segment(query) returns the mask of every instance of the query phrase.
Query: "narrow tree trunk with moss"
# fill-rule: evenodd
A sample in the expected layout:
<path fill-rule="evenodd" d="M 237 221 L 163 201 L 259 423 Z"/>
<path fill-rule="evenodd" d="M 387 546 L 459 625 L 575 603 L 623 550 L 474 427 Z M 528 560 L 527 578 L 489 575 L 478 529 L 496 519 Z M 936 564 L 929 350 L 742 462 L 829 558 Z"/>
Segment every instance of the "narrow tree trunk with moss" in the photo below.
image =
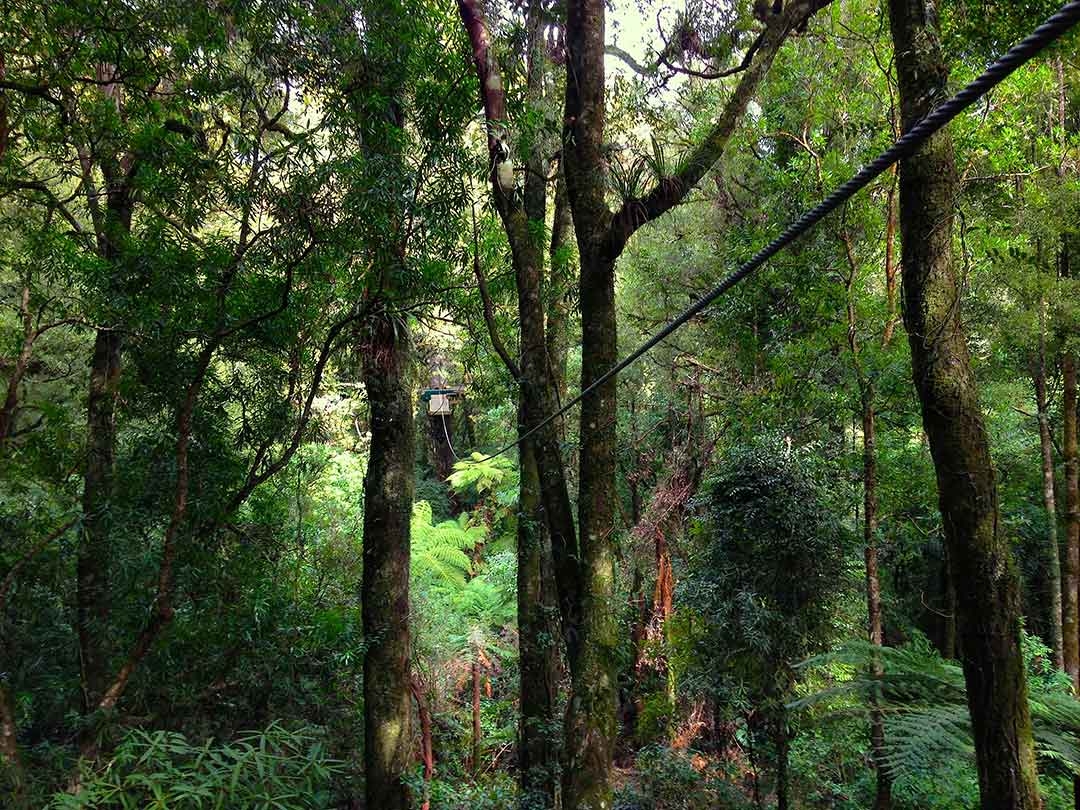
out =
<path fill-rule="evenodd" d="M 96 331 L 90 368 L 89 392 L 87 402 L 87 434 L 82 503 L 83 509 L 82 535 L 78 547 L 76 563 L 76 610 L 84 706 L 84 712 L 93 712 L 108 685 L 110 664 L 107 644 L 110 609 L 109 572 L 112 555 L 112 507 L 116 441 L 116 407 L 120 379 L 122 338 L 120 330 L 103 328 Z M 111 262 L 119 259 L 121 240 L 130 227 L 132 213 L 126 202 L 109 202 L 109 228 L 103 236 L 103 255 Z M 127 194 L 122 190 L 112 190 L 111 195 Z"/>
<path fill-rule="evenodd" d="M 406 810 L 411 806 L 403 779 L 411 760 L 410 650 L 409 615 L 410 524 L 414 485 L 414 412 L 410 386 L 411 350 L 406 334 L 385 315 L 370 325 L 371 335 L 364 348 L 363 371 L 370 412 L 371 442 L 364 488 L 362 605 L 364 638 L 367 644 L 363 667 L 365 738 L 365 784 L 366 806 L 383 810 Z"/>
<path fill-rule="evenodd" d="M 999 519 L 996 480 L 959 307 L 961 287 L 952 263 L 953 220 L 958 184 L 951 137 L 946 131 L 932 137 L 917 154 L 902 161 L 900 175 L 900 213 L 905 322 L 912 353 L 913 374 L 936 472 L 940 507 L 957 596 L 963 661 L 983 810 L 1034 810 L 1041 807 L 1035 763 L 1026 675 L 1020 645 L 1020 596 L 1018 576 Z M 910 129 L 946 93 L 948 72 L 940 45 L 935 3 L 924 0 L 889 0 L 904 130 Z"/>
<path fill-rule="evenodd" d="M 559 749 L 555 726 L 558 679 L 557 630 L 551 615 L 558 607 L 549 590 L 552 572 L 546 562 L 550 555 L 542 519 L 539 473 L 532 442 L 526 439 L 519 448 L 520 489 L 517 533 L 518 551 L 517 591 L 519 638 L 520 688 L 519 769 L 521 782 L 522 806 L 537 809 L 557 806 Z"/>
<path fill-rule="evenodd" d="M 545 808 L 558 806 L 559 747 L 553 733 L 558 682 L 558 625 L 553 594 L 553 547 L 566 548 L 572 541 L 574 526 L 555 426 L 549 424 L 519 446 L 518 603 L 520 682 L 519 770 L 521 807 Z M 543 289 L 544 246 L 540 236 L 546 213 L 546 163 L 539 143 L 526 158 L 527 170 L 519 193 L 508 145 L 505 89 L 480 5 L 473 0 L 458 0 L 459 13 L 470 43 L 487 127 L 492 197 L 509 243 L 516 282 L 520 339 L 518 359 L 512 358 L 498 332 L 474 237 L 475 271 L 493 347 L 519 385 L 518 434 L 523 436 L 555 410 L 556 395 L 551 377 L 546 340 Z M 543 102 L 546 69 L 543 45 L 543 14 L 538 2 L 530 2 L 527 12 L 528 58 L 526 96 L 532 106 Z"/>
<path fill-rule="evenodd" d="M 472 742 L 470 764 L 472 775 L 474 780 L 479 776 L 481 768 L 481 679 L 479 657 L 479 650 L 474 650 L 470 669 L 471 681 Z"/>
<path fill-rule="evenodd" d="M 848 341 L 858 387 L 862 427 L 864 568 L 868 624 L 868 637 L 872 646 L 880 647 L 884 640 L 877 539 L 878 517 L 876 433 L 875 391 L 872 380 L 868 378 L 861 359 L 855 288 L 859 267 L 850 233 L 841 229 L 841 240 L 844 246 L 849 270 L 846 282 Z M 892 781 L 885 758 L 885 725 L 877 694 L 871 696 L 870 727 L 871 754 L 876 772 L 875 810 L 890 810 Z M 880 679 L 883 673 L 879 657 L 874 655 L 871 665 L 871 676 Z M 886 331 L 892 321 L 893 310 L 886 313 Z M 886 250 L 886 265 L 892 261 L 891 250 Z"/>
<path fill-rule="evenodd" d="M 1078 608 L 1078 588 L 1080 584 L 1080 461 L 1078 455 L 1077 406 L 1077 372 L 1075 359 L 1067 350 L 1062 359 L 1063 385 L 1063 452 L 1065 471 L 1065 562 L 1062 627 L 1065 671 L 1069 674 L 1075 688 L 1080 688 L 1080 612 Z"/>
<path fill-rule="evenodd" d="M 1063 381 L 1062 418 L 1063 457 L 1065 472 L 1064 490 L 1065 500 L 1065 539 L 1062 605 L 1062 625 L 1064 666 L 1073 683 L 1074 689 L 1080 688 L 1080 484 L 1080 461 L 1078 457 L 1077 414 L 1077 374 L 1076 359 L 1068 343 L 1068 335 L 1063 335 L 1065 342 L 1060 361 Z M 1059 271 L 1062 278 L 1071 276 L 1069 233 L 1064 233 L 1062 239 L 1059 261 Z"/>
<path fill-rule="evenodd" d="M 83 510 L 82 532 L 76 558 L 76 618 L 79 647 L 84 714 L 94 711 L 110 683 L 108 627 L 110 611 L 109 575 L 113 553 L 111 527 L 116 441 L 116 410 L 121 368 L 122 331 L 104 326 L 96 331 L 91 363 L 87 407 L 87 433 L 82 502 Z M 97 155 L 87 148 L 84 171 L 93 171 L 95 157 L 103 179 L 105 204 L 102 218 L 95 217 L 97 252 L 105 262 L 115 265 L 119 262 L 131 230 L 134 211 L 133 184 L 137 163 L 130 155 L 107 154 Z M 123 115 L 124 97 L 122 87 L 114 82 L 114 72 L 111 66 L 102 63 L 96 68 L 101 97 L 114 106 L 117 114 Z M 87 725 L 82 735 L 84 747 L 94 729 Z M 99 200 L 90 200 L 91 211 L 98 210 Z"/>
<path fill-rule="evenodd" d="M 6 686 L 0 682 L 0 787 L 8 788 L 13 810 L 22 810 L 26 805 L 26 776 L 17 741 L 17 726 L 14 703 Z"/>
<path fill-rule="evenodd" d="M 420 748 L 420 758 L 423 770 L 423 777 L 424 783 L 421 810 L 430 810 L 430 787 L 434 774 L 435 766 L 431 706 L 425 691 L 425 686 L 413 673 L 410 683 L 411 692 L 417 707 L 417 712 L 421 727 Z"/>
<path fill-rule="evenodd" d="M 864 551 L 869 640 L 874 647 L 882 646 L 884 639 L 877 541 L 878 517 L 876 437 L 876 421 L 873 385 L 865 381 L 861 398 L 862 404 L 864 511 Z M 875 810 L 889 810 L 892 805 L 892 780 L 886 761 L 884 717 L 875 697 L 871 704 L 871 751 L 874 763 L 876 781 Z M 876 656 L 872 663 L 872 675 L 879 679 L 883 673 L 880 661 Z"/>
<path fill-rule="evenodd" d="M 1049 405 L 1046 378 L 1046 352 L 1044 328 L 1041 324 L 1038 351 L 1033 377 L 1040 442 L 1044 508 L 1046 513 L 1047 525 L 1044 554 L 1048 595 L 1049 645 L 1053 651 L 1055 667 L 1065 670 L 1063 623 L 1062 578 L 1058 537 L 1053 447 L 1049 416 Z"/>
<path fill-rule="evenodd" d="M 91 364 L 89 394 L 87 404 L 87 443 L 82 504 L 83 508 L 82 530 L 76 558 L 76 588 L 77 620 L 84 712 L 94 710 L 108 684 L 109 663 L 103 638 L 107 637 L 110 608 L 108 577 L 111 554 L 111 513 L 116 439 L 115 410 L 120 371 L 120 333 L 100 329 L 96 334 Z"/>

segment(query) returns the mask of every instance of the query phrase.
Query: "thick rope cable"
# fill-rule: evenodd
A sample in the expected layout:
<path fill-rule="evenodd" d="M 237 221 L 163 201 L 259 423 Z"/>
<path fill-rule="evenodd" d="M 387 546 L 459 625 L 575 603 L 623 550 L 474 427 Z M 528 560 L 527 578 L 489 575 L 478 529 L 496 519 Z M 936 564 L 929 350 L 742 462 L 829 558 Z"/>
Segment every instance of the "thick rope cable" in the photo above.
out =
<path fill-rule="evenodd" d="M 490 460 L 516 447 L 562 416 L 711 305 L 716 299 L 753 274 L 769 260 L 808 232 L 829 214 L 833 212 L 899 161 L 911 156 L 930 138 L 960 114 L 1064 34 L 1080 21 L 1080 0 L 1066 3 L 1031 34 L 990 65 L 984 72 L 955 95 L 931 111 L 878 157 L 791 224 L 778 236 L 732 273 L 622 360 L 610 368 L 573 398 L 515 440 L 479 461 Z"/>
<path fill-rule="evenodd" d="M 460 461 L 461 459 L 456 452 L 451 440 L 448 430 L 446 414 L 441 414 L 441 416 L 443 431 L 447 444 L 455 460 Z"/>

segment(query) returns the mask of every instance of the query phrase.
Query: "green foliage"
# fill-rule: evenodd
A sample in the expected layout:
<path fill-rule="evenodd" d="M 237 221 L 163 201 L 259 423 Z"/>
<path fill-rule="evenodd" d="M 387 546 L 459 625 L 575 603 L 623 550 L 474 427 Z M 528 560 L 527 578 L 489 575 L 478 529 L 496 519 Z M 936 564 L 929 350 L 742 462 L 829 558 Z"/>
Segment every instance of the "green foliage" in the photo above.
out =
<path fill-rule="evenodd" d="M 943 659 L 923 637 L 900 647 L 877 648 L 864 642 L 847 642 L 841 649 L 810 660 L 806 667 L 827 667 L 835 673 L 833 683 L 792 703 L 794 709 L 824 708 L 835 713 L 865 712 L 875 699 L 886 717 L 886 762 L 895 779 L 897 794 L 911 802 L 911 806 L 962 807 L 976 795 L 977 784 L 974 767 L 974 746 L 962 668 L 957 662 Z M 1050 665 L 1049 650 L 1035 637 L 1025 634 L 1023 643 L 1038 760 L 1047 787 L 1054 791 L 1057 781 L 1080 770 L 1080 702 L 1072 694 L 1068 677 Z M 879 679 L 869 675 L 873 661 L 879 661 L 883 672 Z"/>
<path fill-rule="evenodd" d="M 454 471 L 447 479 L 456 492 L 470 492 L 482 496 L 511 491 L 516 487 L 516 477 L 513 462 L 505 456 L 486 459 L 484 454 L 475 451 L 470 458 L 457 461 L 454 465 Z"/>
<path fill-rule="evenodd" d="M 430 806 L 431 810 L 503 810 L 515 806 L 517 798 L 517 790 L 516 783 L 510 775 L 505 773 L 497 773 L 491 778 L 475 785 L 465 780 L 455 781 L 436 778 L 429 785 Z M 414 796 L 424 796 L 421 773 L 415 771 L 410 774 L 409 782 Z"/>
<path fill-rule="evenodd" d="M 430 504 L 424 501 L 414 503 L 411 527 L 411 563 L 414 577 L 429 579 L 440 586 L 463 586 L 472 569 L 473 561 L 467 553 L 483 542 L 486 534 L 484 527 L 470 525 L 468 515 L 464 514 L 457 519 L 432 525 L 432 510 Z"/>
<path fill-rule="evenodd" d="M 262 731 L 243 734 L 231 742 L 194 744 L 181 734 L 162 731 L 129 733 L 101 768 L 82 774 L 82 789 L 76 794 L 58 793 L 49 805 L 52 810 L 67 810 L 116 808 L 126 810 L 221 810 L 240 807 L 264 810 L 326 810 L 335 804 L 332 781 L 342 774 L 342 764 L 327 755 L 323 731 L 312 727 L 287 728 L 274 722 Z"/>
<path fill-rule="evenodd" d="M 678 590 L 679 603 L 700 620 L 697 639 L 699 676 L 718 693 L 746 686 L 761 697 L 786 693 L 795 666 L 804 657 L 827 646 L 835 634 L 835 608 L 848 580 L 848 551 L 852 546 L 852 537 L 824 505 L 821 488 L 801 457 L 766 448 L 738 450 L 727 457 L 703 501 L 704 513 L 687 577 Z"/>
<path fill-rule="evenodd" d="M 752 806 L 732 785 L 728 775 L 718 768 L 715 760 L 692 750 L 679 750 L 657 745 L 649 745 L 638 752 L 634 763 L 635 781 L 623 787 L 616 796 L 615 810 L 743 810 Z"/>

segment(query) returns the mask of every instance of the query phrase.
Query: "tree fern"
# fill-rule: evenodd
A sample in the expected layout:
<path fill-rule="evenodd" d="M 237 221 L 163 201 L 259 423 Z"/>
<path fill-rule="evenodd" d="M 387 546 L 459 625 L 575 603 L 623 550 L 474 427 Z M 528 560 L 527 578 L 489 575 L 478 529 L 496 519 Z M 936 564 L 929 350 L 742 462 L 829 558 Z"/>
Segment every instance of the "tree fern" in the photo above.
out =
<path fill-rule="evenodd" d="M 914 774 L 928 774 L 958 760 L 974 764 L 974 745 L 962 668 L 957 662 L 943 659 L 927 642 L 917 641 L 900 648 L 878 648 L 866 642 L 851 642 L 837 651 L 812 659 L 803 666 L 827 669 L 834 675 L 833 684 L 790 704 L 793 709 L 823 708 L 828 713 L 867 713 L 874 697 L 886 717 L 886 762 L 895 777 Z M 1043 770 L 1065 769 L 1080 776 L 1080 701 L 1072 694 L 1067 678 L 1047 665 L 1048 659 L 1037 640 L 1025 635 L 1025 650 L 1029 671 L 1029 698 L 1039 765 Z M 871 663 L 876 659 L 884 671 L 879 679 L 871 675 Z"/>
<path fill-rule="evenodd" d="M 436 525 L 432 525 L 432 509 L 428 502 L 420 501 L 414 504 L 411 526 L 411 564 L 413 577 L 429 580 L 439 586 L 462 586 L 472 570 L 472 560 L 466 552 L 485 540 L 485 531 L 483 526 L 469 526 L 467 514 L 455 520 L 444 521 Z"/>

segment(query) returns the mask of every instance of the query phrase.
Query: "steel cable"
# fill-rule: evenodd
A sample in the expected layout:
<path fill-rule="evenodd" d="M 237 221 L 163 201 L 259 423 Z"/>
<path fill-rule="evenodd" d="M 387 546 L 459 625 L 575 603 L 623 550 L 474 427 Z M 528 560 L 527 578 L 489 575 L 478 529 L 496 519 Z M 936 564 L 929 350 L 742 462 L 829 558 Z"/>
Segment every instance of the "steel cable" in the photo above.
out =
<path fill-rule="evenodd" d="M 573 398 L 515 440 L 480 461 L 487 461 L 511 450 L 563 415 L 707 308 L 719 297 L 755 272 L 769 260 L 809 231 L 825 217 L 834 211 L 896 163 L 914 154 L 926 141 L 1023 65 L 1059 38 L 1080 21 L 1080 0 L 1071 0 L 1033 32 L 990 65 L 981 75 L 925 116 L 884 152 L 820 202 L 788 226 L 782 233 L 627 356 L 605 372 Z"/>

